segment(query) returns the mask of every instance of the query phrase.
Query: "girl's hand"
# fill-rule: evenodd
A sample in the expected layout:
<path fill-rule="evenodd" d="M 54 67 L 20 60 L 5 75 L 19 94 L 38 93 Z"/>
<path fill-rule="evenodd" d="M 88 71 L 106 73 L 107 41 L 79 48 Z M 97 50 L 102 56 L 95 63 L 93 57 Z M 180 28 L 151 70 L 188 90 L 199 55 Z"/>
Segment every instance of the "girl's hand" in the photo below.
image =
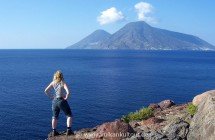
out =
<path fill-rule="evenodd" d="M 67 96 L 65 95 L 63 95 L 63 99 L 66 100 L 67 100 Z"/>
<path fill-rule="evenodd" d="M 66 100 L 68 99 L 68 94 L 67 94 L 63 97 L 65 101 Z"/>

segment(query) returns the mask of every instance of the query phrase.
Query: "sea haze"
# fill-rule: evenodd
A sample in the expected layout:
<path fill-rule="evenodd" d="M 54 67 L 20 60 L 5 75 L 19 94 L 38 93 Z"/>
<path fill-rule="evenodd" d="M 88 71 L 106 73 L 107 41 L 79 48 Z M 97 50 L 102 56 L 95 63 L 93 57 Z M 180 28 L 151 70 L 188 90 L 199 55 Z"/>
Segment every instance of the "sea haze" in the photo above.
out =
<path fill-rule="evenodd" d="M 93 127 L 106 121 L 110 121 L 120 117 L 123 115 L 136 110 L 151 103 L 155 103 L 165 99 L 170 99 L 178 103 L 190 102 L 195 95 L 215 87 L 215 52 L 169 51 L 131 51 L 84 50 L 0 50 L 0 87 L 1 91 L 0 106 L 0 139 L 45 139 L 48 133 L 51 129 L 51 102 L 43 92 L 45 87 L 51 82 L 53 74 L 56 70 L 61 69 L 70 88 L 72 93 L 69 103 L 72 109 L 74 117 L 73 129 L 75 130 L 87 127 Z M 58 130 L 63 131 L 66 127 L 65 118 L 61 112 Z"/>

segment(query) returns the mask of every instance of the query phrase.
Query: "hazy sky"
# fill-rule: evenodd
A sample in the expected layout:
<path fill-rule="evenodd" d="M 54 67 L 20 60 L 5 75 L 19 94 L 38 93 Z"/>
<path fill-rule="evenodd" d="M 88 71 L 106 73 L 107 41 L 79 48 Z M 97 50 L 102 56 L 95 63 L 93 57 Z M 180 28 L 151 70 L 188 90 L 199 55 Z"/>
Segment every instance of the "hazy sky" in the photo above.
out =
<path fill-rule="evenodd" d="M 126 23 L 134 21 L 143 20 L 147 22 L 152 26 L 161 28 L 195 35 L 205 40 L 214 45 L 215 45 L 215 27 L 214 29 L 215 21 L 215 0 L 143 0 L 145 1 L 137 0 L 0 0 L 0 49 L 16 49 L 20 48 L 27 49 L 37 48 L 41 49 L 52 48 L 64 48 L 78 41 L 95 30 L 98 29 L 103 29 L 111 33 L 113 33 L 126 24 Z"/>

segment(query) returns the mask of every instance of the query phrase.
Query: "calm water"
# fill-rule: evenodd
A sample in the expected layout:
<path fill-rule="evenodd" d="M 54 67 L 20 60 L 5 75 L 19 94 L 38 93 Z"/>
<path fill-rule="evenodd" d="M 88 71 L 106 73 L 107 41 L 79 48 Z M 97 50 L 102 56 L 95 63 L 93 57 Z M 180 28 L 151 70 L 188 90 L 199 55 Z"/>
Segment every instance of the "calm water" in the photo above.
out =
<path fill-rule="evenodd" d="M 45 95 L 43 91 L 52 79 L 52 75 L 56 70 L 60 69 L 64 72 L 65 79 L 72 91 L 72 96 L 69 101 L 74 115 L 74 120 L 73 129 L 75 130 L 86 127 L 92 127 L 103 122 L 113 120 L 131 111 L 134 111 L 153 102 L 158 102 L 165 99 L 171 99 L 178 103 L 183 103 L 192 100 L 193 96 L 204 91 L 215 88 L 215 52 L 185 52 L 163 51 L 165 52 L 153 51 L 148 52 L 142 51 L 92 51 L 86 50 L 82 51 L 78 50 L 0 50 L 0 135 L 0 139 L 45 139 L 48 133 L 51 129 L 51 102 Z M 61 114 L 60 117 L 58 130 L 64 130 L 66 127 L 64 114 Z"/>

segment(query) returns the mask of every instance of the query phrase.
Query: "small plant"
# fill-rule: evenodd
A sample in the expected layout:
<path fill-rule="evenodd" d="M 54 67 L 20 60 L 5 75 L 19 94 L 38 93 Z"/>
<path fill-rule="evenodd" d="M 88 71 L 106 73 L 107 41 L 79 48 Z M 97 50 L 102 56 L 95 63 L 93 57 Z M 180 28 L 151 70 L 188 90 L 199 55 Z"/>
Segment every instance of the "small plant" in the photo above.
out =
<path fill-rule="evenodd" d="M 186 108 L 189 114 L 192 116 L 196 113 L 197 109 L 197 106 L 196 106 L 191 103 L 189 104 L 188 105 Z"/>
<path fill-rule="evenodd" d="M 127 115 L 122 116 L 122 120 L 125 122 L 127 122 L 127 123 L 134 120 L 142 120 L 150 118 L 152 115 L 153 117 L 153 110 L 150 108 L 141 108 L 143 109 L 138 110 L 140 111 L 132 112 Z"/>

